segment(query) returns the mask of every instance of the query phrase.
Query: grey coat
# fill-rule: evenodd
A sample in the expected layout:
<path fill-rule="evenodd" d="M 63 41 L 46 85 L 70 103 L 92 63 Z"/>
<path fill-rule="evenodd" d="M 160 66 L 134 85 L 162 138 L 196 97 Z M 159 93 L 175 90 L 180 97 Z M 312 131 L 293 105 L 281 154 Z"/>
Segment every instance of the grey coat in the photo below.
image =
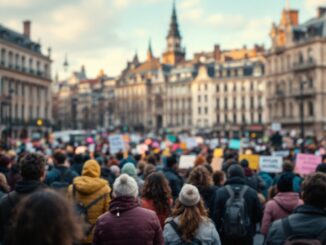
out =
<path fill-rule="evenodd" d="M 292 215 L 288 216 L 290 225 L 292 229 L 296 236 L 301 235 L 305 237 L 310 237 L 317 238 L 326 228 L 326 210 L 321 209 L 311 206 L 307 205 L 303 205 L 298 207 Z M 282 220 L 278 220 L 274 222 L 270 228 L 265 244 L 268 245 L 283 245 L 287 237 L 284 233 L 282 224 Z"/>
<path fill-rule="evenodd" d="M 221 245 L 220 238 L 218 233 L 213 223 L 210 219 L 207 218 L 207 220 L 201 223 L 197 231 L 196 238 L 197 239 L 201 241 L 203 245 Z M 165 245 L 177 245 L 181 243 L 181 239 L 172 227 L 168 222 L 172 220 L 172 218 L 171 217 L 166 220 L 166 223 L 164 227 L 163 234 Z M 178 225 L 179 223 L 179 218 L 177 217 L 173 219 Z"/>

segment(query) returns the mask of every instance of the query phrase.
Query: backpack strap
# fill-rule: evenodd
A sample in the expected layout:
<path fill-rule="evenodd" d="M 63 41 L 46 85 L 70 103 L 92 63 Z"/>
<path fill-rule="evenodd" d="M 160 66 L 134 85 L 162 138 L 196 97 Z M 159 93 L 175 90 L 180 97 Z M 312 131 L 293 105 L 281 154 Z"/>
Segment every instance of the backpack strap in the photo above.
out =
<path fill-rule="evenodd" d="M 176 233 L 179 237 L 181 241 L 182 239 L 182 235 L 180 230 L 176 222 L 173 219 L 169 222 L 167 223 L 170 224 L 172 228 Z M 199 245 L 203 244 L 202 243 L 199 239 L 195 238 L 193 238 L 192 241 Z"/>
<path fill-rule="evenodd" d="M 240 196 L 239 194 L 240 199 L 244 198 L 245 193 L 246 193 L 249 188 L 246 184 L 245 186 L 243 186 L 240 192 Z"/>
<path fill-rule="evenodd" d="M 230 185 L 226 185 L 225 187 L 230 197 L 230 199 L 233 199 L 234 197 L 234 193 L 235 195 L 234 191 Z"/>
<path fill-rule="evenodd" d="M 290 225 L 288 217 L 283 219 L 282 220 L 282 224 L 285 236 L 286 237 L 290 237 L 293 233 L 293 231 Z"/>
<path fill-rule="evenodd" d="M 100 201 L 100 200 L 108 198 L 107 197 L 108 193 L 105 193 L 105 194 L 98 197 L 94 200 L 84 207 L 86 212 L 92 207 Z"/>

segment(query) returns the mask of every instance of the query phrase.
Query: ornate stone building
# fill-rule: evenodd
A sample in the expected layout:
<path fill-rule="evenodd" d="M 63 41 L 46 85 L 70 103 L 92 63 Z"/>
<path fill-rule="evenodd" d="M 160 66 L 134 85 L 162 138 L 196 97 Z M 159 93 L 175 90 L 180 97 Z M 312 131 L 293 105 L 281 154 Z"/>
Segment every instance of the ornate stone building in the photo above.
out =
<path fill-rule="evenodd" d="M 266 76 L 267 84 L 267 102 L 269 111 L 268 122 L 271 123 L 275 122 L 281 123 L 283 130 L 292 131 L 299 137 L 300 127 L 302 122 L 306 131 L 306 136 L 316 136 L 320 138 L 325 137 L 326 115 L 326 84 L 325 80 L 326 74 L 326 8 L 319 8 L 317 16 L 304 23 L 300 24 L 298 11 L 289 9 L 283 10 L 281 21 L 278 25 L 273 24 L 272 29 L 270 34 L 272 42 L 272 46 L 266 56 L 267 62 Z"/>
<path fill-rule="evenodd" d="M 31 137 L 33 132 L 44 132 L 50 128 L 52 120 L 52 108 L 51 83 L 51 70 L 50 47 L 48 50 L 48 54 L 44 55 L 41 50 L 41 45 L 31 39 L 31 21 L 24 21 L 23 26 L 23 34 L 22 34 L 0 25 L 0 138 L 6 138 L 7 136 L 18 137 Z"/>

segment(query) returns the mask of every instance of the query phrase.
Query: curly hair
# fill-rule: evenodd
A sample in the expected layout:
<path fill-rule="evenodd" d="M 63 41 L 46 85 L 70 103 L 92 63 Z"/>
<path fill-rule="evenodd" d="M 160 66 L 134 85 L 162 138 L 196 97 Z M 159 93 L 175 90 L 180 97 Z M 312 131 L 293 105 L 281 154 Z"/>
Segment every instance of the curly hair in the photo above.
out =
<path fill-rule="evenodd" d="M 42 172 L 44 172 L 45 167 L 46 163 L 46 159 L 43 155 L 36 153 L 30 153 L 28 154 L 27 154 L 21 159 L 19 163 L 20 163 L 21 174 L 24 179 L 31 180 L 39 180 L 41 176 Z"/>
<path fill-rule="evenodd" d="M 318 207 L 324 209 L 326 208 L 326 174 L 322 173 L 314 173 L 308 176 L 307 176 L 302 185 L 304 203 L 310 205 Z"/>
<path fill-rule="evenodd" d="M 148 199 L 153 201 L 155 209 L 157 210 L 157 213 L 169 212 L 170 210 L 170 201 L 172 198 L 171 190 L 168 182 L 164 175 L 161 173 L 154 172 L 147 177 L 144 184 L 142 192 L 142 198 Z"/>
<path fill-rule="evenodd" d="M 208 187 L 213 185 L 212 175 L 210 173 L 205 166 L 197 166 L 191 171 L 189 176 L 188 179 L 188 183 L 196 186 L 197 187 Z"/>
<path fill-rule="evenodd" d="M 18 205 L 16 214 L 13 221 L 13 227 L 9 236 L 9 244 L 14 245 L 19 245 L 23 244 L 28 245 L 69 245 L 79 241 L 83 238 L 82 226 L 75 215 L 71 204 L 62 195 L 50 190 L 46 190 L 42 191 L 38 191 L 32 194 L 25 199 Z"/>
<path fill-rule="evenodd" d="M 172 212 L 172 217 L 178 217 L 179 215 L 179 228 L 182 235 L 182 240 L 188 242 L 192 240 L 196 235 L 196 233 L 199 227 L 200 223 L 206 221 L 208 218 L 208 213 L 206 209 L 203 201 L 201 199 L 199 202 L 196 206 L 188 207 L 184 206 L 178 199 L 174 208 Z"/>

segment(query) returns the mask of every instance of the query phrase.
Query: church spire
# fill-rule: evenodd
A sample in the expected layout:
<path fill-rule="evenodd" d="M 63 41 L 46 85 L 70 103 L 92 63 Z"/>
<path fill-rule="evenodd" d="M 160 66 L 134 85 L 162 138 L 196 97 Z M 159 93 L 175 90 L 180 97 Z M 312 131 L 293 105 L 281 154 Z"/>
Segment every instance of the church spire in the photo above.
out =
<path fill-rule="evenodd" d="M 179 30 L 178 22 L 177 18 L 176 5 L 175 0 L 173 2 L 173 5 L 172 14 L 171 18 L 169 30 L 167 38 L 177 38 L 181 39 L 181 36 Z"/>
<path fill-rule="evenodd" d="M 149 39 L 149 44 L 147 54 L 147 60 L 149 61 L 153 59 L 153 54 L 152 50 L 151 39 Z"/>
<path fill-rule="evenodd" d="M 132 62 L 137 65 L 139 64 L 139 62 L 138 53 L 136 49 L 133 59 L 133 61 Z"/>

